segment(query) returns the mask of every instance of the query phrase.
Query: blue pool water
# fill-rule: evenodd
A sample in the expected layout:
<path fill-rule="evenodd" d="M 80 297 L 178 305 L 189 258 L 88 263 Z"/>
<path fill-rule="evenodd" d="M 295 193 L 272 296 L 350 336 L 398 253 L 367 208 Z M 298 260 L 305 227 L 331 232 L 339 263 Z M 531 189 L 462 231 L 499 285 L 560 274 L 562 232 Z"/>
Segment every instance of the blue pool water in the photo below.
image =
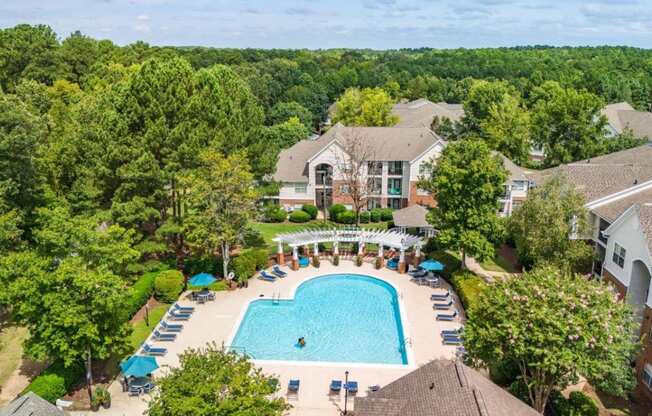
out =
<path fill-rule="evenodd" d="M 250 304 L 231 344 L 234 349 L 244 351 L 255 359 L 266 360 L 311 361 L 396 364 L 407 364 L 403 332 L 396 290 L 386 282 L 367 276 L 351 274 L 338 274 L 324 276 L 309 280 L 298 287 L 293 300 L 274 301 L 270 299 L 255 300 Z M 307 341 L 305 347 L 301 348 L 296 343 L 301 336 Z"/>

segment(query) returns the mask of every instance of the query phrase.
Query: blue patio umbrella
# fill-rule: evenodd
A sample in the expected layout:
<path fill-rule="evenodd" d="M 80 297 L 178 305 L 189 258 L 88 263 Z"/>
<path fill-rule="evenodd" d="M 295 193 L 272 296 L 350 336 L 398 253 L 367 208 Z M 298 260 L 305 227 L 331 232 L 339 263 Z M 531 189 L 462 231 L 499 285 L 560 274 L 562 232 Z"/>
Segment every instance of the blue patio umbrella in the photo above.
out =
<path fill-rule="evenodd" d="M 216 280 L 214 276 L 208 273 L 199 273 L 190 278 L 188 282 L 190 286 L 197 287 L 208 286 L 215 282 Z"/>
<path fill-rule="evenodd" d="M 120 367 L 125 377 L 133 376 L 136 377 L 144 377 L 151 373 L 159 367 L 155 358 L 151 356 L 145 356 L 133 355 L 126 360 L 120 363 Z"/>
<path fill-rule="evenodd" d="M 438 261 L 433 259 L 429 259 L 424 261 L 418 266 L 428 271 L 441 271 L 444 269 L 444 265 Z"/>

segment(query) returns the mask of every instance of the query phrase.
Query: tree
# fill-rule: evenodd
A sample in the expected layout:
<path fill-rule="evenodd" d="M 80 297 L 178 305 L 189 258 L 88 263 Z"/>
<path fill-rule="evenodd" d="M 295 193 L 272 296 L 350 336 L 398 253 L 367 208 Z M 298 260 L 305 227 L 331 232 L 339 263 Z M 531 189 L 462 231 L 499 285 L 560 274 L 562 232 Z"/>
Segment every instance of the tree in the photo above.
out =
<path fill-rule="evenodd" d="M 54 271 L 26 269 L 24 275 L 15 283 L 11 295 L 13 318 L 28 328 L 30 334 L 25 344 L 27 353 L 37 359 L 48 359 L 61 360 L 66 367 L 83 362 L 86 366 L 89 398 L 92 397 L 92 359 L 105 359 L 112 355 L 125 353 L 130 347 L 128 339 L 131 328 L 125 315 L 128 299 L 124 296 L 125 284 L 121 278 L 102 268 L 95 270 L 88 268 L 80 258 L 67 258 L 60 263 Z"/>
<path fill-rule="evenodd" d="M 235 153 L 226 157 L 214 150 L 207 150 L 200 155 L 201 165 L 191 172 L 185 181 L 188 192 L 189 213 L 184 224 L 187 240 L 191 246 L 210 254 L 220 251 L 223 259 L 223 276 L 227 277 L 231 246 L 243 240 L 246 229 L 246 225 L 254 213 L 257 194 L 254 188 L 253 177 L 243 153 Z"/>
<path fill-rule="evenodd" d="M 553 166 L 592 157 L 600 153 L 605 132 L 606 119 L 600 112 L 604 105 L 604 101 L 597 96 L 588 92 L 563 87 L 559 84 L 553 81 L 544 83 L 533 92 L 535 103 L 532 109 L 532 134 L 534 143 L 544 149 L 545 154 L 544 165 Z"/>
<path fill-rule="evenodd" d="M 562 390 L 583 376 L 595 385 L 612 394 L 623 396 L 635 386 L 634 374 L 629 364 L 637 349 L 633 337 L 635 326 L 630 308 L 626 303 L 619 301 L 607 284 L 548 267 L 525 273 L 522 277 L 496 283 L 492 289 L 484 291 L 465 325 L 464 344 L 470 360 L 477 365 L 496 366 L 506 362 L 515 363 L 519 371 L 519 380 L 527 391 L 531 405 L 542 414 L 551 392 L 556 389 Z"/>
<path fill-rule="evenodd" d="M 372 185 L 369 181 L 369 163 L 376 160 L 374 148 L 370 145 L 370 141 L 363 136 L 348 128 L 342 128 L 343 133 L 335 135 L 338 144 L 342 152 L 335 151 L 335 166 L 337 174 L 341 175 L 340 181 L 345 190 L 344 194 L 350 198 L 355 216 L 356 225 L 360 226 L 360 213 L 362 209 L 366 204 L 367 197 L 372 193 Z"/>
<path fill-rule="evenodd" d="M 260 140 L 252 144 L 248 149 L 248 153 L 251 154 L 250 159 L 257 160 L 257 162 L 253 167 L 253 172 L 256 177 L 262 177 L 267 173 L 275 170 L 280 151 L 290 147 L 299 141 L 307 138 L 310 132 L 300 120 L 296 117 L 291 117 L 287 121 L 267 127 L 263 127 L 260 132 Z"/>
<path fill-rule="evenodd" d="M 361 90 L 357 88 L 349 88 L 345 92 L 335 104 L 335 111 L 333 117 L 333 123 L 340 122 L 347 126 L 391 126 L 395 124 L 399 121 L 398 116 L 392 115 L 392 110 L 393 102 L 390 96 L 381 88 L 365 88 Z"/>
<path fill-rule="evenodd" d="M 463 120 L 464 125 L 472 132 L 481 133 L 481 124 L 489 117 L 491 108 L 500 105 L 505 98 L 515 94 L 515 89 L 504 81 L 483 81 L 475 81 L 469 91 L 466 99 L 463 103 L 465 114 Z"/>
<path fill-rule="evenodd" d="M 280 102 L 273 106 L 268 115 L 267 120 L 269 125 L 281 124 L 295 117 L 299 119 L 302 124 L 308 129 L 312 129 L 314 116 L 307 108 L 296 102 Z"/>
<path fill-rule="evenodd" d="M 529 267 L 547 264 L 553 264 L 562 269 L 576 271 L 585 270 L 590 265 L 594 255 L 594 249 L 584 241 L 577 238 L 587 235 L 589 231 L 588 210 L 584 207 L 585 199 L 562 174 L 557 174 L 546 181 L 543 185 L 530 190 L 526 201 L 517 209 L 513 213 L 508 222 L 508 229 L 515 242 L 519 261 L 524 265 Z"/>
<path fill-rule="evenodd" d="M 500 152 L 519 165 L 525 164 L 529 158 L 529 153 L 532 146 L 530 117 L 528 111 L 520 105 L 519 99 L 509 94 L 505 94 L 501 101 L 491 104 L 486 118 L 480 122 L 480 127 L 483 136 L 491 148 Z"/>
<path fill-rule="evenodd" d="M 290 407 L 283 398 L 274 398 L 273 394 L 278 390 L 278 380 L 265 376 L 260 369 L 254 367 L 246 357 L 219 349 L 213 343 L 202 349 L 189 349 L 179 356 L 180 365 L 170 369 L 168 374 L 156 381 L 160 391 L 150 400 L 148 414 L 152 416 L 222 415 L 245 416 L 249 415 L 272 416 L 282 416 Z"/>
<path fill-rule="evenodd" d="M 493 256 L 494 250 L 494 243 L 502 233 L 502 227 L 497 214 L 499 206 L 498 199 L 503 194 L 507 173 L 499 156 L 491 153 L 486 143 L 478 139 L 466 139 L 449 144 L 444 150 L 441 156 L 431 168 L 431 176 L 421 178 L 419 187 L 431 192 L 437 200 L 437 206 L 428 213 L 428 221 L 439 231 L 436 237 L 439 244 L 443 247 L 461 251 L 464 265 L 467 254 L 482 259 Z"/>

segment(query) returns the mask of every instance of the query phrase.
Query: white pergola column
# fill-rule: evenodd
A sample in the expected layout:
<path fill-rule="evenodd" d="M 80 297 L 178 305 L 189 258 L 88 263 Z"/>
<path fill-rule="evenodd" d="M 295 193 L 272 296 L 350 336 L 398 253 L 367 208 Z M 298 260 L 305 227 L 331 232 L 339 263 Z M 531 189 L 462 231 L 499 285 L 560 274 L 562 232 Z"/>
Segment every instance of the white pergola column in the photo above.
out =
<path fill-rule="evenodd" d="M 405 249 L 402 245 L 400 249 L 398 268 L 398 272 L 400 273 L 404 273 L 406 272 L 405 253 Z"/>
<path fill-rule="evenodd" d="M 363 255 L 364 253 L 364 245 L 365 245 L 364 241 L 360 240 L 359 242 L 358 251 L 358 255 Z"/>
<path fill-rule="evenodd" d="M 285 263 L 283 248 L 283 244 L 282 241 L 279 241 L 277 247 L 277 264 L 282 265 L 286 264 Z"/>
<path fill-rule="evenodd" d="M 415 247 L 415 255 L 414 264 L 416 267 L 419 263 L 421 258 L 421 244 L 416 244 Z"/>
<path fill-rule="evenodd" d="M 339 243 L 337 240 L 333 242 L 333 254 L 334 256 L 339 255 Z"/>
<path fill-rule="evenodd" d="M 315 242 L 313 248 L 313 254 L 315 257 L 319 256 L 319 250 L 318 243 Z"/>
<path fill-rule="evenodd" d="M 293 249 L 292 254 L 292 261 L 291 266 L 293 270 L 298 270 L 299 268 L 299 261 L 298 263 L 299 257 L 298 252 L 298 248 L 297 246 L 293 246 L 292 249 Z"/>
<path fill-rule="evenodd" d="M 384 246 L 383 244 L 379 244 L 378 253 L 378 257 L 383 258 L 384 256 Z"/>

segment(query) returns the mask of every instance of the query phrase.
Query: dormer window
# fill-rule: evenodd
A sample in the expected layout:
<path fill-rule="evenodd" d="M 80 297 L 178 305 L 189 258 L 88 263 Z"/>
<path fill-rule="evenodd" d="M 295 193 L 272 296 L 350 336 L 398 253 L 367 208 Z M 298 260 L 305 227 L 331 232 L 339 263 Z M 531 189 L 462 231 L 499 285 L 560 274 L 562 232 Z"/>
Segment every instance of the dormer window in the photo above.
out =
<path fill-rule="evenodd" d="M 612 259 L 612 261 L 620 267 L 623 268 L 624 266 L 625 259 L 626 255 L 626 249 L 617 243 L 614 244 L 614 249 Z"/>

